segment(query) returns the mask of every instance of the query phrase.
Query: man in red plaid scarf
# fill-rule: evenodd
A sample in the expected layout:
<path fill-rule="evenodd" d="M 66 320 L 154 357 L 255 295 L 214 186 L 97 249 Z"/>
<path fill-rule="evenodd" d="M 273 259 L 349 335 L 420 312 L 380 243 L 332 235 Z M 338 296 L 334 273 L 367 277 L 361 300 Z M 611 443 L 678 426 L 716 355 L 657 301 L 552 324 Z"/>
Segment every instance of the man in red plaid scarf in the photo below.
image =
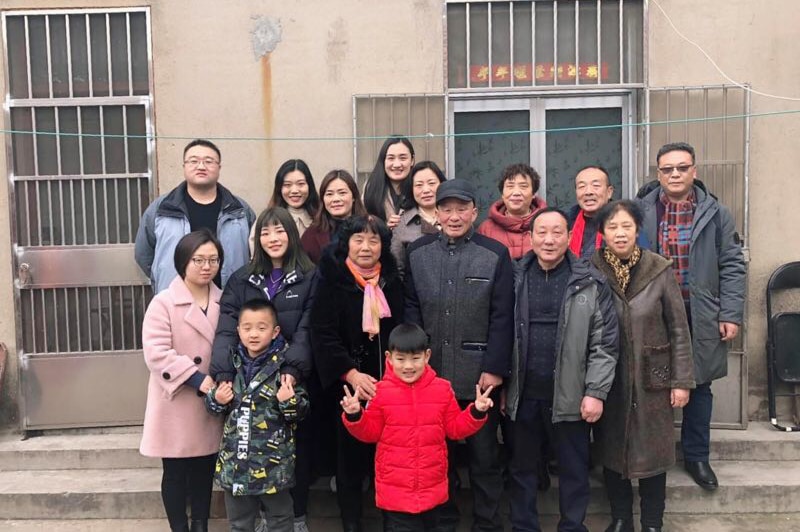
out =
<path fill-rule="evenodd" d="M 682 290 L 691 329 L 696 389 L 691 392 L 689 403 L 684 407 L 681 439 L 685 467 L 696 483 L 708 491 L 718 488 L 717 478 L 709 464 L 710 426 L 713 400 L 711 381 L 726 376 L 728 343 L 736 337 L 742 324 L 745 293 L 745 266 L 740 242 L 730 211 L 717 200 L 696 177 L 695 150 L 684 142 L 664 145 L 657 153 L 659 184 L 646 193 L 640 192 L 640 200 L 644 215 L 643 229 L 652 249 L 672 260 L 676 278 Z"/>

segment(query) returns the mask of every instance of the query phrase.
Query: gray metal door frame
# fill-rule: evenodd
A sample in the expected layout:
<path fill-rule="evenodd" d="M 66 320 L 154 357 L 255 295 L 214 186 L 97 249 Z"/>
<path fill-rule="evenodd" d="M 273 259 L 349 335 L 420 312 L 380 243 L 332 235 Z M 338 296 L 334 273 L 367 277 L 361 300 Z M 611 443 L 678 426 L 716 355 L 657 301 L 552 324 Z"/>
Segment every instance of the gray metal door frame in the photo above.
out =
<path fill-rule="evenodd" d="M 39 10 L 9 10 L 2 13 L 6 89 L 4 115 L 7 128 L 39 134 L 6 134 L 16 337 L 20 389 L 19 398 L 20 420 L 23 430 L 137 424 L 143 419 L 148 374 L 141 355 L 141 321 L 150 296 L 149 282 L 133 261 L 133 243 L 141 213 L 154 196 L 155 181 L 152 50 L 149 8 Z M 8 32 L 24 30 L 24 61 L 19 62 L 21 42 L 15 38 L 12 51 Z M 134 61 L 140 76 L 145 45 L 147 85 L 135 82 Z M 33 47 L 43 45 L 47 54 L 34 59 Z M 80 71 L 79 60 L 84 58 L 88 74 Z M 127 55 L 121 71 L 120 52 L 123 48 Z M 24 69 L 21 90 L 25 93 L 20 98 L 20 68 Z M 38 64 L 39 78 L 32 81 Z"/>

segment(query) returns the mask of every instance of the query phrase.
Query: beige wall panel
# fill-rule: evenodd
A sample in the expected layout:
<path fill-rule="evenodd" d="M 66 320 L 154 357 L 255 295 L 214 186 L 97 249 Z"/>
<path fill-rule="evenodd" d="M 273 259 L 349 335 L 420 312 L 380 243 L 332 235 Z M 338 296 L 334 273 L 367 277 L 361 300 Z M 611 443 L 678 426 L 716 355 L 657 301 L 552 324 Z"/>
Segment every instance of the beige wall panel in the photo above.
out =
<path fill-rule="evenodd" d="M 226 137 L 348 137 L 352 135 L 352 95 L 358 93 L 407 92 L 442 92 L 442 50 L 441 3 L 434 0 L 412 2 L 397 0 L 375 4 L 356 1 L 320 2 L 231 1 L 221 10 L 216 2 L 158 2 L 152 7 L 155 80 L 156 118 L 159 135 Z M 266 206 L 276 169 L 286 158 L 305 158 L 319 182 L 326 171 L 337 166 L 352 170 L 352 141 L 297 141 L 219 140 L 223 155 L 222 181 L 245 197 L 257 211 Z M 180 152 L 186 140 L 161 140 L 158 144 L 160 192 L 169 189 L 181 180 Z M 281 38 L 271 53 L 257 58 L 253 45 L 253 31 L 261 25 L 261 16 L 280 21 Z"/>
<path fill-rule="evenodd" d="M 753 117 L 751 123 L 750 197 L 750 251 L 748 307 L 749 409 L 750 419 L 766 418 L 766 373 L 765 350 L 766 333 L 765 290 L 768 277 L 779 264 L 800 259 L 800 235 L 793 229 L 800 226 L 800 211 L 797 207 L 796 159 L 797 139 L 800 134 L 800 114 L 791 114 L 777 117 Z M 658 0 L 677 27 L 706 50 L 725 72 L 735 80 L 751 83 L 753 88 L 763 92 L 800 98 L 800 72 L 797 68 L 796 47 L 797 28 L 800 23 L 800 3 L 782 0 L 718 0 L 699 2 L 691 0 Z M 676 34 L 657 7 L 650 4 L 650 86 L 665 86 L 727 83 L 702 54 Z M 752 113 L 800 109 L 800 101 L 792 102 L 752 95 Z"/>

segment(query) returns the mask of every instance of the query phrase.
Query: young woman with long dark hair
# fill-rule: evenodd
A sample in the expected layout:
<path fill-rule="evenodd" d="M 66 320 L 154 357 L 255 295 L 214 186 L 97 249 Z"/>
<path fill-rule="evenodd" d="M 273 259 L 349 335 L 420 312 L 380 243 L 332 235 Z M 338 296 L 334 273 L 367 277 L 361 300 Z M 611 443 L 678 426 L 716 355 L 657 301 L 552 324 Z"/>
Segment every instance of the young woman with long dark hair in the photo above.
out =
<path fill-rule="evenodd" d="M 376 163 L 367 181 L 364 191 L 364 202 L 367 212 L 376 216 L 385 222 L 390 230 L 398 225 L 403 206 L 403 186 L 409 175 L 415 161 L 414 147 L 406 137 L 392 136 L 387 139 L 380 149 Z"/>

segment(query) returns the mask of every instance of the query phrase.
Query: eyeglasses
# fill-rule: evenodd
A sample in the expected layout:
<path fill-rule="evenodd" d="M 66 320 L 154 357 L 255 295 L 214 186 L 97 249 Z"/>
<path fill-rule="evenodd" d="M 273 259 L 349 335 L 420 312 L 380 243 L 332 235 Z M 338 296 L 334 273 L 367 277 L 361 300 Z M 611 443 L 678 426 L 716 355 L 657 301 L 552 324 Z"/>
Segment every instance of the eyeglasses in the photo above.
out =
<path fill-rule="evenodd" d="M 192 257 L 191 260 L 195 266 L 201 267 L 208 263 L 211 266 L 216 266 L 220 264 L 220 260 L 219 257 L 206 258 L 200 257 Z"/>
<path fill-rule="evenodd" d="M 678 165 L 680 166 L 668 167 L 659 167 L 658 170 L 663 176 L 667 176 L 671 175 L 676 170 L 681 174 L 685 174 L 695 166 L 693 165 Z"/>
<path fill-rule="evenodd" d="M 192 158 L 184 161 L 184 164 L 192 168 L 197 168 L 202 163 L 206 168 L 210 168 L 219 165 L 219 161 L 209 157 L 201 159 L 197 158 Z"/>

